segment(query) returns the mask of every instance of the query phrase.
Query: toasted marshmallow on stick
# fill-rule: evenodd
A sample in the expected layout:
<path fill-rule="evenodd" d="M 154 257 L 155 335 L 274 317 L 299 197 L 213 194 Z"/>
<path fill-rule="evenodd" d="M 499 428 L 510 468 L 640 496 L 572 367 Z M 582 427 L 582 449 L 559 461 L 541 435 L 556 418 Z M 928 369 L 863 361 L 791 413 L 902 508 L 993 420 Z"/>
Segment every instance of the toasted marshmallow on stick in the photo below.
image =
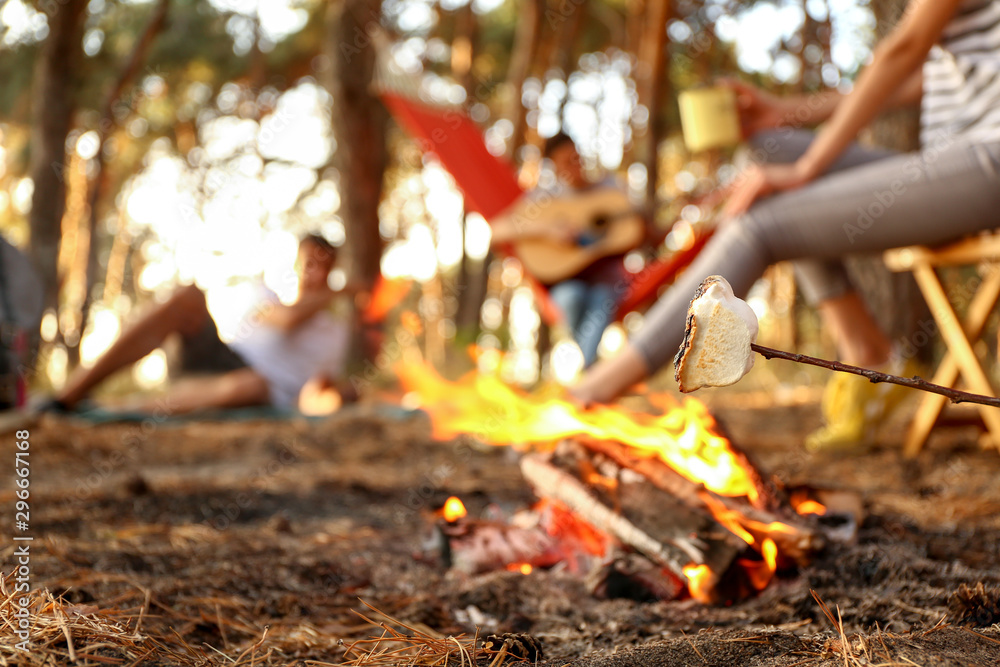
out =
<path fill-rule="evenodd" d="M 700 285 L 689 307 L 683 343 L 674 361 L 676 379 L 682 392 L 691 392 L 703 387 L 732 385 L 752 369 L 754 353 L 759 353 L 767 359 L 779 358 L 861 376 L 874 383 L 887 382 L 945 396 L 955 403 L 968 402 L 1000 408 L 1000 398 L 962 391 L 932 383 L 917 377 L 905 378 L 878 371 L 783 351 L 755 344 L 759 324 L 750 306 L 735 296 L 729 283 L 720 276 L 709 276 Z"/>
<path fill-rule="evenodd" d="M 688 310 L 684 339 L 674 362 L 676 379 L 682 392 L 691 392 L 704 387 L 728 386 L 738 381 L 753 367 L 754 353 L 750 345 L 756 341 L 758 330 L 757 318 L 748 304 L 735 296 L 731 286 L 722 276 L 714 275 L 705 279 L 698 288 Z"/>

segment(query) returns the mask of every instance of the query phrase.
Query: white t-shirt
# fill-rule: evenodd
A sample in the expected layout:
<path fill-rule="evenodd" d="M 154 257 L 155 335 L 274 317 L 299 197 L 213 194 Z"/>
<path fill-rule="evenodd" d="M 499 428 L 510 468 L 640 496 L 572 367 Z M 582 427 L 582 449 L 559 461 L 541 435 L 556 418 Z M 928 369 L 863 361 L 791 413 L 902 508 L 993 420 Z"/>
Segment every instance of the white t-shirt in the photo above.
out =
<path fill-rule="evenodd" d="M 319 375 L 337 378 L 343 373 L 349 339 L 348 326 L 326 311 L 320 311 L 291 331 L 286 332 L 260 321 L 260 308 L 256 307 L 244 317 L 230 346 L 255 371 L 268 381 L 272 405 L 285 408 L 296 406 L 299 393 L 307 381 Z M 262 286 L 260 304 L 279 303 L 277 294 Z"/>

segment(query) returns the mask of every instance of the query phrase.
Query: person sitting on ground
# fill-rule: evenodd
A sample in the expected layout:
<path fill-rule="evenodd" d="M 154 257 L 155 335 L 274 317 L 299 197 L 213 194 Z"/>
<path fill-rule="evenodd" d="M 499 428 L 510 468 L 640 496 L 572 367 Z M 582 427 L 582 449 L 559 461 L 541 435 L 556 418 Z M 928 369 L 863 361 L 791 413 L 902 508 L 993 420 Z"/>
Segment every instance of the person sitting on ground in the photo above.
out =
<path fill-rule="evenodd" d="M 614 288 L 626 275 L 623 262 L 625 253 L 614 253 L 599 258 L 577 274 L 548 286 L 548 294 L 562 315 L 583 355 L 585 368 L 596 362 L 598 348 L 605 330 L 613 320 L 616 311 L 618 295 Z M 609 177 L 592 182 L 584 172 L 577 146 L 569 135 L 560 132 L 546 140 L 543 153 L 552 163 L 558 180 L 557 186 L 550 190 L 537 189 L 527 195 L 526 201 L 540 200 L 544 197 L 570 197 L 601 188 L 621 189 L 615 178 Z M 520 201 L 499 217 L 492 226 L 492 244 L 502 245 L 530 238 L 542 238 L 570 248 L 576 246 L 580 240 L 574 236 L 574 226 L 555 223 L 542 225 L 518 225 L 510 214 L 522 206 Z"/>
<path fill-rule="evenodd" d="M 1000 84 L 1000 0 L 914 0 L 894 31 L 881 42 L 849 95 L 826 93 L 804 99 L 781 100 L 745 87 L 739 93 L 744 99 L 744 121 L 757 131 L 789 124 L 827 121 L 815 138 L 787 129 L 773 129 L 755 140 L 774 163 L 755 165 L 740 177 L 724 212 L 728 218 L 691 266 L 649 311 L 642 328 L 619 357 L 594 367 L 572 391 L 582 403 L 608 402 L 670 361 L 681 343 L 688 304 L 701 280 L 714 273 L 724 276 L 742 298 L 769 264 L 786 260 L 810 260 L 798 265 L 802 289 L 818 306 L 825 325 L 835 336 L 841 358 L 849 364 L 878 368 L 889 363 L 892 347 L 845 275 L 839 258 L 850 253 L 873 252 L 908 245 L 936 245 L 1000 226 Z M 810 450 L 846 450 L 867 442 L 881 414 L 866 380 L 849 376 L 854 388 L 823 402 L 827 426 L 806 442 Z M 920 98 L 922 106 L 921 151 L 909 155 L 864 150 L 851 142 L 883 108 Z"/>
<path fill-rule="evenodd" d="M 182 287 L 127 329 L 90 368 L 79 368 L 52 402 L 52 409 L 70 411 L 108 376 L 140 360 L 161 345 L 170 334 L 179 334 L 182 342 L 182 372 L 208 372 L 212 374 L 182 380 L 162 399 L 140 401 L 131 407 L 142 410 L 158 409 L 175 415 L 202 409 L 271 405 L 284 408 L 295 408 L 303 387 L 308 385 L 311 393 L 348 393 L 337 382 L 343 371 L 349 338 L 347 326 L 327 311 L 337 294 L 358 291 L 352 288 L 338 291 L 330 288 L 327 280 L 336 263 L 337 249 L 319 235 L 307 235 L 300 241 L 297 260 L 299 294 L 293 303 L 284 306 L 270 289 L 237 329 L 237 337 L 227 345 L 220 340 L 216 324 L 209 313 L 204 293 L 195 284 Z M 326 404 L 336 408 L 340 401 L 325 400 Z"/>

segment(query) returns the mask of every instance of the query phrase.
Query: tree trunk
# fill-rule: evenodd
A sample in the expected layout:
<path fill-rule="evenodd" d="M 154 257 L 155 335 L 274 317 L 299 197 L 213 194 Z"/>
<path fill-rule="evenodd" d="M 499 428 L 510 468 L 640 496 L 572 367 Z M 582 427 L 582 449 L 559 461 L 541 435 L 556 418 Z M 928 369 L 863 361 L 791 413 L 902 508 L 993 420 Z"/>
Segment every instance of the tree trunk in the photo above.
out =
<path fill-rule="evenodd" d="M 550 58 L 550 69 L 562 70 L 567 81 L 573 68 L 572 56 L 577 52 L 589 5 L 585 2 L 577 7 L 572 7 L 572 3 L 564 0 L 562 4 L 570 4 L 571 10 L 563 9 L 561 14 L 547 13 L 556 23 L 554 28 L 556 28 L 555 49 Z M 569 96 L 564 96 L 564 105 Z M 559 21 L 554 17 L 559 17 Z"/>
<path fill-rule="evenodd" d="M 489 257 L 481 261 L 472 261 L 466 252 L 467 218 L 463 212 L 462 231 L 462 254 L 454 290 L 457 300 L 457 307 L 454 317 L 459 342 L 474 342 L 479 335 L 480 312 L 486 294 L 485 290 Z M 472 66 L 475 60 L 479 29 L 478 22 L 470 1 L 460 9 L 456 21 L 456 31 L 452 46 L 452 72 L 457 82 L 465 88 L 467 104 L 474 102 L 475 79 L 472 75 Z"/>
<path fill-rule="evenodd" d="M 665 87 L 669 85 L 664 74 L 667 70 L 666 28 L 671 12 L 671 0 L 650 0 L 645 7 L 645 21 L 638 49 L 638 81 L 640 101 L 645 105 L 649 113 L 648 127 L 645 135 L 642 139 L 642 147 L 638 152 L 646 169 L 647 179 L 646 197 L 647 217 L 651 221 L 656 208 L 656 194 L 658 186 L 658 147 L 663 137 L 664 127 L 661 102 L 665 92 Z"/>
<path fill-rule="evenodd" d="M 337 147 L 332 161 L 340 176 L 341 212 L 346 231 L 345 268 L 350 282 L 371 288 L 380 274 L 380 261 L 383 248 L 379 230 L 378 210 L 387 158 L 386 147 L 387 112 L 370 88 L 376 71 L 376 54 L 372 36 L 379 26 L 382 0 L 342 0 L 330 5 L 327 17 L 328 32 L 327 49 L 333 65 L 328 86 L 333 98 L 332 118 Z M 353 363 L 362 363 L 375 352 L 359 335 L 349 357 Z"/>
<path fill-rule="evenodd" d="M 525 116 L 526 111 L 521 101 L 522 89 L 537 51 L 541 29 L 541 21 L 546 0 L 521 0 L 522 7 L 512 47 L 505 85 L 507 97 L 503 117 L 511 121 L 513 130 L 507 153 L 508 158 L 513 158 L 524 141 L 526 123 Z"/>
<path fill-rule="evenodd" d="M 553 39 L 554 50 L 551 54 L 549 69 L 562 72 L 566 86 L 566 94 L 563 96 L 559 113 L 560 126 L 565 129 L 566 123 L 565 110 L 570 97 L 568 88 L 570 76 L 573 70 L 572 57 L 579 47 L 579 43 L 589 5 L 584 3 L 567 14 L 565 8 L 559 16 L 563 17 Z M 563 0 L 563 4 L 573 5 L 567 0 Z M 554 16 L 550 10 L 547 15 Z"/>
<path fill-rule="evenodd" d="M 96 165 L 95 174 L 88 183 L 87 208 L 89 217 L 88 228 L 89 240 L 84 292 L 81 310 L 81 333 L 86 328 L 94 290 L 98 275 L 99 253 L 98 226 L 101 212 L 105 209 L 101 205 L 110 187 L 110 179 L 106 167 L 104 143 L 115 127 L 114 108 L 121 98 L 122 91 L 132 82 L 152 43 L 164 27 L 170 0 L 160 0 L 150 20 L 120 72 L 106 98 L 98 128 L 98 149 L 94 158 Z M 78 359 L 80 340 L 68 350 L 70 357 Z"/>
<path fill-rule="evenodd" d="M 49 34 L 42 48 L 36 65 L 32 107 L 34 120 L 31 135 L 31 157 L 29 170 L 34 186 L 29 223 L 31 231 L 30 254 L 43 285 L 45 308 L 52 308 L 58 304 L 59 280 L 57 265 L 66 190 L 63 173 L 65 169 L 65 145 L 74 109 L 74 79 L 75 67 L 82 57 L 81 34 L 83 12 L 87 0 L 68 0 L 62 3 L 53 3 L 54 11 L 48 16 Z"/>

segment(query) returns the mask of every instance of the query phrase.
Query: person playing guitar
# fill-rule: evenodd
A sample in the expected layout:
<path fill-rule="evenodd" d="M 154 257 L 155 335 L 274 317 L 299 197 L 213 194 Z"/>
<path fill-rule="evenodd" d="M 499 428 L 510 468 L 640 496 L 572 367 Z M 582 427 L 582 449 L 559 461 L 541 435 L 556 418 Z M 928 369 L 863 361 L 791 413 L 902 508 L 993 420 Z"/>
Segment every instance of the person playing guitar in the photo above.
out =
<path fill-rule="evenodd" d="M 561 132 L 546 140 L 544 154 L 553 164 L 559 183 L 554 190 L 535 189 L 523 197 L 493 222 L 493 245 L 511 246 L 529 274 L 548 287 L 549 295 L 561 312 L 583 354 L 585 368 L 593 363 L 605 328 L 613 320 L 617 307 L 617 295 L 613 287 L 624 277 L 624 256 L 643 242 L 645 224 L 613 177 L 591 182 L 584 173 L 576 145 L 568 135 Z"/>

